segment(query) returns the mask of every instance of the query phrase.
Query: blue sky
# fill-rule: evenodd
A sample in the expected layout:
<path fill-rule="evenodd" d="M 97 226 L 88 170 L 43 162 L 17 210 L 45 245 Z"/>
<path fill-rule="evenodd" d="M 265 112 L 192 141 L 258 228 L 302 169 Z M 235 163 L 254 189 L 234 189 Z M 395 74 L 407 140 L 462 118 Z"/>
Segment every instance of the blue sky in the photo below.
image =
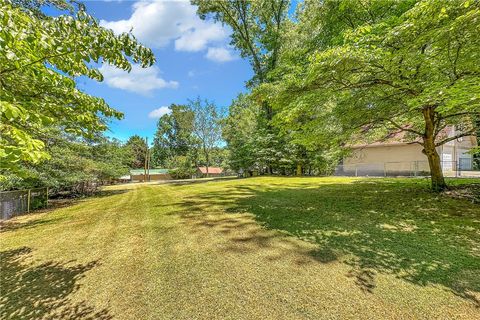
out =
<path fill-rule="evenodd" d="M 104 98 L 112 107 L 123 112 L 126 117 L 120 121 L 113 121 L 110 125 L 111 131 L 106 135 L 124 140 L 132 135 L 137 134 L 152 141 L 158 117 L 165 112 L 167 106 L 173 103 L 181 104 L 198 96 L 214 101 L 220 106 L 228 106 L 238 93 L 245 91 L 245 82 L 252 77 L 252 71 L 247 61 L 240 58 L 237 52 L 229 46 L 229 29 L 211 21 L 203 22 L 195 16 L 195 8 L 187 2 L 171 1 L 148 2 L 144 1 L 84 1 L 87 6 L 87 11 L 101 21 L 102 25 L 111 28 L 116 32 L 128 31 L 133 28 L 133 33 L 140 41 L 153 49 L 157 61 L 153 68 L 148 69 L 134 68 L 130 74 L 105 66 L 100 68 L 106 79 L 100 83 L 84 78 L 78 80 L 79 88 L 90 94 Z"/>

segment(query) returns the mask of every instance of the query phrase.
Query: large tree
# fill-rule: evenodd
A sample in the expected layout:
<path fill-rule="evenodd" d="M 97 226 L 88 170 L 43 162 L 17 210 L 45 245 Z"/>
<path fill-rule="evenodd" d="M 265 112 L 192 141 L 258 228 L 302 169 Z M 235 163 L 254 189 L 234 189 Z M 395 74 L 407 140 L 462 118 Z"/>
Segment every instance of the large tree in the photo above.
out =
<path fill-rule="evenodd" d="M 192 153 L 192 149 L 196 149 L 196 142 L 192 132 L 193 128 L 194 116 L 193 112 L 186 106 L 173 104 L 169 107 L 171 112 L 164 115 L 158 120 L 156 133 L 155 133 L 153 149 L 153 161 L 155 165 L 165 167 L 169 165 L 175 157 L 181 156 L 185 156 Z"/>
<path fill-rule="evenodd" d="M 284 37 L 288 29 L 295 23 L 289 19 L 289 12 L 292 3 L 288 0 L 260 0 L 256 1 L 246 0 L 194 0 L 194 4 L 198 5 L 198 12 L 201 18 L 211 17 L 215 20 L 229 26 L 232 30 L 231 43 L 240 52 L 241 56 L 249 60 L 255 76 L 246 84 L 251 90 L 261 84 L 273 82 L 278 77 L 273 71 L 278 67 L 279 55 L 285 42 Z M 266 100 L 260 100 L 257 104 L 261 106 L 258 116 L 249 120 L 255 122 L 250 125 L 256 130 L 252 133 L 258 140 L 268 146 L 268 151 L 260 150 L 257 144 L 257 149 L 264 157 L 258 159 L 262 163 L 261 167 L 266 166 L 267 172 L 271 173 L 280 171 L 278 164 L 285 161 L 284 147 L 291 142 L 284 140 L 285 135 L 271 123 L 275 113 L 271 104 Z M 236 138 L 232 135 L 228 146 L 234 158 L 241 153 L 245 154 L 242 161 L 237 161 L 236 166 L 242 163 L 246 166 L 248 162 L 245 156 L 253 158 L 253 154 L 247 155 L 248 146 L 242 146 L 235 143 L 231 144 Z M 236 116 L 231 114 L 232 122 Z M 243 168 L 248 170 L 250 165 Z M 261 172 L 264 168 L 258 168 Z"/>
<path fill-rule="evenodd" d="M 201 18 L 211 18 L 230 27 L 232 31 L 231 38 L 231 43 L 240 52 L 241 56 L 248 59 L 252 67 L 254 74 L 253 78 L 246 85 L 251 89 L 261 84 L 271 82 L 274 78 L 274 74 L 270 72 L 276 69 L 278 63 L 279 53 L 284 43 L 283 38 L 285 31 L 292 27 L 293 23 L 289 18 L 289 11 L 292 3 L 288 0 L 221 0 L 192 0 L 193 4 L 198 5 L 198 13 Z M 256 128 L 255 134 L 261 139 L 268 141 L 272 138 L 280 143 L 274 145 L 285 146 L 287 142 L 281 141 L 281 135 L 272 125 L 271 121 L 274 116 L 274 111 L 268 101 L 264 100 L 258 103 L 261 107 L 259 115 L 254 121 L 258 122 L 252 126 Z M 282 150 L 275 150 L 269 154 L 266 164 L 270 173 L 277 169 L 275 164 L 281 161 Z M 232 146 L 228 146 L 233 153 L 237 153 Z M 265 137 L 259 137 L 263 133 Z"/>
<path fill-rule="evenodd" d="M 131 161 L 128 166 L 135 169 L 144 168 L 145 166 L 145 159 L 148 147 L 146 142 L 144 138 L 143 138 L 138 135 L 132 135 L 126 143 L 125 148 L 127 148 L 131 154 Z"/>
<path fill-rule="evenodd" d="M 208 175 L 208 169 L 210 165 L 210 157 L 213 149 L 220 146 L 222 139 L 222 111 L 214 103 L 207 100 L 203 100 L 198 97 L 197 99 L 189 101 L 188 106 L 194 116 L 192 132 L 195 137 L 198 141 L 200 148 L 205 160 L 205 164 L 207 171 L 207 177 Z"/>
<path fill-rule="evenodd" d="M 282 35 L 285 29 L 289 27 L 288 12 L 290 5 L 290 0 L 192 0 L 192 3 L 198 6 L 198 13 L 201 18 L 213 17 L 214 20 L 227 25 L 232 29 L 232 44 L 239 50 L 242 57 L 248 58 L 252 66 L 254 72 L 254 76 L 250 83 L 251 86 L 267 81 L 268 72 L 275 68 L 278 60 L 279 51 L 282 45 Z"/>
<path fill-rule="evenodd" d="M 107 118 L 112 117 L 120 119 L 122 114 L 109 106 L 104 100 L 87 94 L 77 88 L 74 77 L 85 76 L 101 82 L 103 78 L 98 68 L 103 62 L 127 71 L 131 70 L 131 61 L 139 63 L 144 67 L 152 65 L 155 61 L 151 50 L 139 44 L 131 34 L 116 35 L 111 31 L 100 26 L 97 20 L 88 14 L 82 4 L 60 0 L 50 1 L 34 0 L 18 1 L 0 0 L 0 134 L 0 166 L 12 170 L 18 169 L 23 161 L 35 163 L 48 157 L 43 140 L 46 131 L 52 124 L 61 127 L 64 131 L 88 138 L 107 128 Z M 43 13 L 43 5 L 59 9 L 59 16 L 50 16 Z"/>
<path fill-rule="evenodd" d="M 341 125 L 347 139 L 367 128 L 374 130 L 380 127 L 408 132 L 412 142 L 421 145 L 430 165 L 432 188 L 437 191 L 446 188 L 437 147 L 464 136 L 473 135 L 476 129 L 473 119 L 480 114 L 480 46 L 480 3 L 460 0 L 451 1 L 425 0 L 415 4 L 386 1 L 368 1 L 364 2 L 336 1 L 340 5 L 355 6 L 370 13 L 370 17 L 352 22 L 349 27 L 341 29 L 333 40 L 308 55 L 308 62 L 300 68 L 301 72 L 291 72 L 285 82 L 272 89 L 271 95 L 279 95 L 290 101 L 290 106 L 302 104 L 315 110 L 327 118 L 331 117 Z M 318 14 L 312 14 L 317 23 L 328 30 L 332 29 L 326 22 L 338 13 L 327 10 L 331 2 L 327 0 Z M 445 127 L 454 126 L 457 132 L 453 135 L 445 135 Z"/>

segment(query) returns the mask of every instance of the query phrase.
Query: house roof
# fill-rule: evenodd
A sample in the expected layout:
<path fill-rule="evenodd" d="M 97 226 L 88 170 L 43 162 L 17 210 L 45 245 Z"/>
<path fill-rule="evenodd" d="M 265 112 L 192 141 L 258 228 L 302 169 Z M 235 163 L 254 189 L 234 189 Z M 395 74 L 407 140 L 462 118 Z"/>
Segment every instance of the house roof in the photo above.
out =
<path fill-rule="evenodd" d="M 166 174 L 168 173 L 168 169 L 149 169 L 149 171 L 150 175 L 155 174 Z M 144 173 L 144 169 L 131 169 L 130 172 L 131 175 L 143 175 Z"/>
<path fill-rule="evenodd" d="M 211 174 L 221 174 L 223 171 L 223 169 L 219 167 L 208 167 L 208 173 Z M 207 174 L 207 168 L 205 167 L 198 167 L 197 169 L 203 174 Z"/>

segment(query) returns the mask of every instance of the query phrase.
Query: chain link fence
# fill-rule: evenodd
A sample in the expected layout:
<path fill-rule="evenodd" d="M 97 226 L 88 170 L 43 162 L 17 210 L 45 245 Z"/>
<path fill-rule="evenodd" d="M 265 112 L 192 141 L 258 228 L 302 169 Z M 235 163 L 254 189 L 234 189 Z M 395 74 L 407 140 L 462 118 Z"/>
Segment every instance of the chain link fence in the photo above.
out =
<path fill-rule="evenodd" d="M 459 169 L 465 171 L 480 171 L 480 159 L 468 158 L 460 158 L 459 161 Z"/>
<path fill-rule="evenodd" d="M 363 163 L 338 165 L 335 169 L 334 176 L 348 176 L 352 177 L 359 176 L 386 177 L 394 177 L 409 176 L 413 177 L 418 176 L 430 176 L 430 171 L 428 161 L 413 161 L 409 162 L 395 162 L 373 163 Z M 475 167 L 472 159 L 459 159 L 462 161 L 443 161 L 441 164 L 444 176 L 451 177 L 476 177 L 480 177 L 480 168 Z"/>
<path fill-rule="evenodd" d="M 46 187 L 44 188 L 38 188 L 23 190 L 0 192 L 0 219 L 5 220 L 26 213 L 28 213 L 33 210 L 44 208 L 48 207 L 48 195 L 49 191 Z"/>

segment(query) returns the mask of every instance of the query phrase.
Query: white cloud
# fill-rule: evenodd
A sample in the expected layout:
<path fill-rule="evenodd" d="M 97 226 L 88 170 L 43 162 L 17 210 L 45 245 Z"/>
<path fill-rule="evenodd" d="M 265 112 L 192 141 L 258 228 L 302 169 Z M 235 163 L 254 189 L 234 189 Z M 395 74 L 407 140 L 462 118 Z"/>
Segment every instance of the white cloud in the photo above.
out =
<path fill-rule="evenodd" d="M 157 119 L 163 116 L 163 115 L 171 113 L 171 109 L 170 108 L 166 106 L 162 106 L 162 107 L 155 109 L 148 114 L 148 117 L 151 118 Z"/>
<path fill-rule="evenodd" d="M 209 23 L 209 24 L 191 28 L 184 32 L 181 37 L 175 40 L 175 49 L 179 51 L 198 51 L 202 50 L 206 48 L 208 43 L 221 41 L 225 39 L 227 35 L 226 31 L 218 24 Z M 199 21 L 203 24 L 205 22 Z"/>
<path fill-rule="evenodd" d="M 108 86 L 142 94 L 147 95 L 153 90 L 165 88 L 177 88 L 179 84 L 175 81 L 166 81 L 159 76 L 160 70 L 156 67 L 143 68 L 138 65 L 132 65 L 132 69 L 130 73 L 107 64 L 105 64 L 98 70 L 104 75 L 104 80 Z"/>
<path fill-rule="evenodd" d="M 100 20 L 102 26 L 110 28 L 117 33 L 128 32 L 131 30 L 134 35 L 143 43 L 152 48 L 159 48 L 167 46 L 172 41 L 174 41 L 175 49 L 179 51 L 198 51 L 206 49 L 209 44 L 224 41 L 228 36 L 227 30 L 219 24 L 212 21 L 205 21 L 200 19 L 196 14 L 196 7 L 192 5 L 187 1 L 162 1 L 156 2 L 142 0 L 134 3 L 132 7 L 133 12 L 129 19 L 114 21 L 110 21 Z"/>
<path fill-rule="evenodd" d="M 210 47 L 207 52 L 205 56 L 210 60 L 218 62 L 226 62 L 231 61 L 235 59 L 235 57 L 228 49 L 221 47 Z"/>

